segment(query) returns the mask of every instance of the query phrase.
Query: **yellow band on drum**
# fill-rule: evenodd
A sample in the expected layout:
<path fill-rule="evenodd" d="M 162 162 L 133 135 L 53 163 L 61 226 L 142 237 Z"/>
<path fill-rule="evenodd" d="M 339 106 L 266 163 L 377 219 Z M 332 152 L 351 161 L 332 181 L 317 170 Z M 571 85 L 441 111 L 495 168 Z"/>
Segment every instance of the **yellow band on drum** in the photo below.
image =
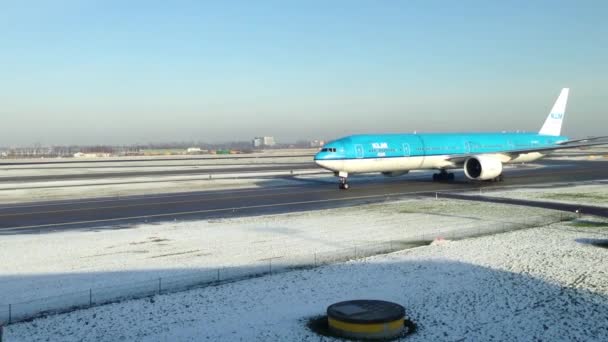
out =
<path fill-rule="evenodd" d="M 328 317 L 328 323 L 330 327 L 340 330 L 349 332 L 360 333 L 379 333 L 381 332 L 401 329 L 404 325 L 404 318 L 390 322 L 382 323 L 364 324 L 350 323 L 341 321 Z"/>

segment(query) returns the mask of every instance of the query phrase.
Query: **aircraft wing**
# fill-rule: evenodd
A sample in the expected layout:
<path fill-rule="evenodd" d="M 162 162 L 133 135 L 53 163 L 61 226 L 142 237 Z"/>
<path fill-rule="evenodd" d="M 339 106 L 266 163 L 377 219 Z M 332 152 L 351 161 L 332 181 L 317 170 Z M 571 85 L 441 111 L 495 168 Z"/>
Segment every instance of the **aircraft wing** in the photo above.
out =
<path fill-rule="evenodd" d="M 472 153 L 456 155 L 448 157 L 446 160 L 453 162 L 457 164 L 462 163 L 468 158 L 475 155 L 492 154 L 502 154 L 511 155 L 515 159 L 518 155 L 523 154 L 537 152 L 541 153 L 544 152 L 550 152 L 558 150 L 586 147 L 608 145 L 608 140 L 604 141 L 584 142 L 584 141 L 605 139 L 608 137 L 597 137 L 595 138 L 581 139 L 562 142 L 559 145 L 547 147 L 529 148 L 505 151 L 503 152 L 492 152 Z"/>
<path fill-rule="evenodd" d="M 583 143 L 591 141 L 602 140 L 606 140 L 606 142 L 604 143 L 608 144 L 608 136 L 600 136 L 598 137 L 592 137 L 580 139 L 573 140 L 569 140 L 557 143 L 559 145 L 568 145 L 574 143 Z"/>

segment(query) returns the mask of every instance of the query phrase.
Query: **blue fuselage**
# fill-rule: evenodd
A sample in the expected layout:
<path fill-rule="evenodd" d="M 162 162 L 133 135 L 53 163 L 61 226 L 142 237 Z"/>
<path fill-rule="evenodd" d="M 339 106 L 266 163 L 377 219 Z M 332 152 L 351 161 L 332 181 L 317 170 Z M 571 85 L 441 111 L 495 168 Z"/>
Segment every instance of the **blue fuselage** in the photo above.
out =
<path fill-rule="evenodd" d="M 568 137 L 523 133 L 432 133 L 430 134 L 390 134 L 368 135 L 354 135 L 342 138 L 329 142 L 314 157 L 315 161 L 331 160 L 369 159 L 407 157 L 450 156 L 455 155 L 497 153 L 555 146 L 560 142 L 567 141 Z"/>

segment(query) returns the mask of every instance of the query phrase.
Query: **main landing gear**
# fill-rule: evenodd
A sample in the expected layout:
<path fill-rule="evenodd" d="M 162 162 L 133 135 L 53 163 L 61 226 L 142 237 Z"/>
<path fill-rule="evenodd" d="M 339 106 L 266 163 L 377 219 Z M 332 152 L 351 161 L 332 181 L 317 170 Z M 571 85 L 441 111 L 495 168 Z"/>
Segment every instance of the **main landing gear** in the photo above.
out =
<path fill-rule="evenodd" d="M 437 173 L 433 174 L 433 181 L 453 181 L 455 177 L 454 174 L 455 173 L 449 173 L 445 170 L 442 169 L 440 172 L 441 173 Z"/>
<path fill-rule="evenodd" d="M 489 180 L 491 182 L 503 182 L 504 179 L 503 174 L 500 174 L 500 175 L 494 178 Z"/>

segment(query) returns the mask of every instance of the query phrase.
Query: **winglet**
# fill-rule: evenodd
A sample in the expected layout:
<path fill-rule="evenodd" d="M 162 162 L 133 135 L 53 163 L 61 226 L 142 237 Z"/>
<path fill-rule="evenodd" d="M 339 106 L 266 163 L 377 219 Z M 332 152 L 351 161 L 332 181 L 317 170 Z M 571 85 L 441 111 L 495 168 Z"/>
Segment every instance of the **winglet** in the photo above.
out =
<path fill-rule="evenodd" d="M 569 93 L 569 88 L 563 88 L 544 124 L 538 134 L 544 135 L 559 136 L 561 132 L 562 123 L 565 115 L 565 111 L 568 97 Z"/>

